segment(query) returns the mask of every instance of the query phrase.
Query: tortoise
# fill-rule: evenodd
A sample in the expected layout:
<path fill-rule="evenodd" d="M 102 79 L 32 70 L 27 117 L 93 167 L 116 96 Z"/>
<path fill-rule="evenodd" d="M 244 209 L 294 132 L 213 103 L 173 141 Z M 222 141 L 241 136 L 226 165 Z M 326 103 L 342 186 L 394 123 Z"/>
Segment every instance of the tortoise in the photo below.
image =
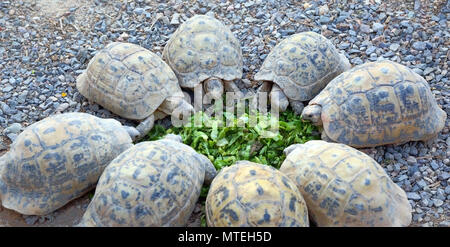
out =
<path fill-rule="evenodd" d="M 190 147 L 182 143 L 180 136 L 170 134 L 161 140 L 141 142 L 121 154 L 111 162 L 100 177 L 94 196 L 81 220 L 77 226 L 185 226 L 194 209 L 200 194 L 203 183 L 210 184 L 216 173 L 214 166 L 205 156 L 198 153 Z"/>
<path fill-rule="evenodd" d="M 411 208 L 405 192 L 396 184 L 390 178 L 379 164 L 370 157 L 362 152 L 344 144 L 332 143 L 320 140 L 314 140 L 301 144 L 293 144 L 285 149 L 286 158 L 279 170 L 287 175 L 298 187 L 306 202 L 311 220 L 319 226 L 408 226 L 412 219 Z"/>
<path fill-rule="evenodd" d="M 141 121 L 137 128 L 140 134 L 134 139 L 139 139 L 146 135 L 152 128 L 155 120 L 163 118 L 168 115 L 173 115 L 172 121 L 175 119 L 182 119 L 193 112 L 193 108 L 189 103 L 184 100 L 184 95 L 172 70 L 160 57 L 148 50 L 135 44 L 118 42 L 113 42 L 108 45 L 97 53 L 89 63 L 86 70 L 77 79 L 76 87 L 81 94 L 91 101 L 95 102 L 114 113 L 126 119 L 137 120 Z"/>
<path fill-rule="evenodd" d="M 288 177 L 272 167 L 248 161 L 237 161 L 236 163 L 228 167 L 222 169 L 212 183 L 206 199 L 205 207 L 207 222 L 208 226 L 215 227 L 243 227 L 274 226 L 287 227 L 291 226 L 300 227 L 309 227 L 309 222 L 308 213 L 305 201 L 293 182 Z"/>
<path fill-rule="evenodd" d="M 309 102 L 308 106 L 302 112 L 303 119 L 310 120 L 322 130 L 322 139 L 346 144 L 357 148 L 378 146 L 388 144 L 398 144 L 410 141 L 428 140 L 434 137 L 443 129 L 447 115 L 438 105 L 425 79 L 407 67 L 394 62 L 385 60 L 385 61 L 372 62 L 356 66 L 350 70 L 343 73 L 331 81 L 322 92 Z"/>
<path fill-rule="evenodd" d="M 26 215 L 46 215 L 65 205 L 70 201 L 83 195 L 94 187 L 105 167 L 118 155 L 133 145 L 129 132 L 132 128 L 123 126 L 115 119 L 102 119 L 86 113 L 64 113 L 45 118 L 27 127 L 12 144 L 10 150 L 0 158 L 0 201 L 4 207 Z"/>
<path fill-rule="evenodd" d="M 179 80 L 181 87 L 186 88 L 193 89 L 201 84 L 207 96 L 213 99 L 221 99 L 224 91 L 236 92 L 238 98 L 243 95 L 233 80 L 241 78 L 243 73 L 243 59 L 241 49 L 239 42 L 234 36 L 230 29 L 218 20 L 213 17 L 205 15 L 195 15 L 182 24 L 171 37 L 164 48 L 163 53 L 163 58 L 176 74 Z"/>
<path fill-rule="evenodd" d="M 289 104 L 297 114 L 301 113 L 304 106 L 302 102 L 310 100 L 315 96 L 336 76 L 350 68 L 350 64 L 345 55 L 339 53 L 331 41 L 321 35 L 314 32 L 302 32 L 290 36 L 281 41 L 269 54 L 265 60 L 259 72 L 255 74 L 254 79 L 258 81 L 264 81 L 258 92 L 269 92 L 270 101 L 272 105 L 281 111 L 285 111 Z"/>

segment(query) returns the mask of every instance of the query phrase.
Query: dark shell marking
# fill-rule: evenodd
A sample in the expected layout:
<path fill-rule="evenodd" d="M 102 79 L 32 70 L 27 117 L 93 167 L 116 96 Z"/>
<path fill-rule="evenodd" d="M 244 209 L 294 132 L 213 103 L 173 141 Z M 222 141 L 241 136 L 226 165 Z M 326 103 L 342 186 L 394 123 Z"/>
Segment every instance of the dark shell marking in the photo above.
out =
<path fill-rule="evenodd" d="M 44 215 L 50 213 L 76 198 L 81 196 L 90 189 L 94 187 L 107 164 L 123 151 L 132 146 L 132 140 L 118 121 L 111 119 L 101 119 L 85 113 L 66 113 L 46 118 L 27 127 L 18 137 L 12 145 L 11 150 L 0 159 L 0 179 L 1 199 L 3 206 L 27 215 Z"/>
<path fill-rule="evenodd" d="M 239 161 L 232 166 L 222 169 L 211 185 L 206 202 L 206 207 L 207 221 L 209 226 L 309 226 L 307 209 L 304 200 L 293 182 L 274 168 L 246 161 Z"/>

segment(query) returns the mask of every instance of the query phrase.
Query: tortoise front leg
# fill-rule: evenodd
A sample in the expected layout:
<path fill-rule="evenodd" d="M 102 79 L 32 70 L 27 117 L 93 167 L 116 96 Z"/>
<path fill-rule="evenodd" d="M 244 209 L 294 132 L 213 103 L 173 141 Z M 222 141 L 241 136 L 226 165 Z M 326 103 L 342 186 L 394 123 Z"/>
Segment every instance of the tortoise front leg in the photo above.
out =
<path fill-rule="evenodd" d="M 274 83 L 273 85 L 269 96 L 271 104 L 275 107 L 278 108 L 280 112 L 284 112 L 287 108 L 289 104 L 288 98 L 287 97 L 278 85 Z"/>
<path fill-rule="evenodd" d="M 330 142 L 334 142 L 326 133 L 324 129 L 322 129 L 321 132 L 321 138 L 323 141 Z"/>
<path fill-rule="evenodd" d="M 290 100 L 289 98 L 289 104 L 294 111 L 296 115 L 301 115 L 302 112 L 304 108 L 304 105 L 302 101 L 294 100 Z"/>
<path fill-rule="evenodd" d="M 234 81 L 225 81 L 225 80 L 223 81 L 224 87 L 226 92 L 234 92 L 235 94 L 235 99 L 240 99 L 244 97 L 244 95 L 238 87 Z"/>
<path fill-rule="evenodd" d="M 221 79 L 215 78 L 209 78 L 203 82 L 204 89 L 206 94 L 205 95 L 205 99 L 206 97 L 210 97 L 213 99 L 217 100 L 221 99 L 224 92 L 224 86 Z"/>
<path fill-rule="evenodd" d="M 134 142 L 135 141 L 139 140 L 146 136 L 149 131 L 153 128 L 155 119 L 153 114 L 151 114 L 151 115 L 141 122 L 140 123 L 135 129 L 139 134 L 137 136 L 135 135 L 136 133 L 132 128 L 128 127 L 127 126 L 127 130 Z M 134 136 L 134 137 L 132 136 L 133 134 Z"/>
<path fill-rule="evenodd" d="M 267 105 L 263 106 L 258 105 L 258 98 L 261 103 L 262 95 L 259 93 L 269 93 L 272 87 L 273 83 L 268 81 L 264 81 L 260 87 L 257 90 L 251 102 L 252 105 L 254 106 L 249 109 L 256 109 L 260 112 L 267 112 Z M 261 109 L 261 107 L 265 107 L 266 109 Z M 264 98 L 264 102 L 266 101 Z"/>

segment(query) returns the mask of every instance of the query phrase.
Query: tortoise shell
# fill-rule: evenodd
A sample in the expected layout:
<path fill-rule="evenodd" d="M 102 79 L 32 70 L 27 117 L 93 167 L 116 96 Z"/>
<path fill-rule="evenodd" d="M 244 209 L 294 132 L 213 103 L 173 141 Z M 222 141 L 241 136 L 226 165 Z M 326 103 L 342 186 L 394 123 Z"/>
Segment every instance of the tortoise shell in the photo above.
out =
<path fill-rule="evenodd" d="M 163 58 L 173 70 L 178 77 L 181 87 L 189 88 L 193 88 L 205 80 L 212 77 L 230 81 L 242 77 L 243 60 L 241 49 L 239 42 L 228 27 L 215 18 L 204 15 L 195 15 L 180 26 L 171 37 L 164 49 L 163 54 Z"/>
<path fill-rule="evenodd" d="M 207 197 L 205 206 L 208 226 L 218 227 L 219 226 L 289 226 L 309 226 L 308 214 L 305 202 L 302 196 L 297 189 L 295 184 L 286 176 L 272 167 L 247 161 L 238 161 L 234 165 L 222 169 L 212 183 Z"/>
<path fill-rule="evenodd" d="M 321 35 L 314 32 L 303 32 L 292 35 L 280 42 L 269 54 L 265 60 L 259 72 L 254 75 L 255 80 L 271 81 L 280 86 L 286 96 L 291 100 L 306 101 L 311 99 L 315 96 L 335 77 L 351 67 L 345 55 L 340 55 L 334 45 L 328 39 Z"/>
<path fill-rule="evenodd" d="M 411 221 L 411 208 L 405 192 L 393 182 L 380 165 L 367 155 L 355 149 L 343 144 L 331 143 L 319 140 L 314 140 L 301 144 L 294 144 L 285 150 L 289 150 L 286 158 L 281 166 L 280 171 L 287 175 L 295 183 L 305 199 L 311 218 L 318 226 L 408 226 Z"/>
<path fill-rule="evenodd" d="M 322 107 L 321 117 L 326 135 L 332 140 L 355 147 L 371 147 L 381 145 L 403 143 L 409 141 L 427 140 L 433 137 L 442 130 L 445 124 L 446 114 L 438 105 L 426 80 L 422 77 L 407 67 L 391 61 L 380 61 L 363 64 L 343 73 L 330 82 L 326 88 L 309 103 L 309 105 L 318 105 Z"/>
<path fill-rule="evenodd" d="M 87 67 L 87 70 L 80 75 L 77 79 L 77 88 L 82 95 L 118 115 L 125 118 L 135 120 L 142 120 L 153 114 L 167 97 L 177 94 L 183 95 L 177 79 L 170 67 L 159 57 L 150 51 L 140 46 L 128 43 L 113 42 L 100 51 L 92 58 Z"/>
<path fill-rule="evenodd" d="M 31 215 L 44 215 L 52 212 L 74 199 L 81 196 L 94 187 L 104 169 L 113 159 L 132 145 L 132 140 L 126 131 L 118 121 L 111 119 L 103 119 L 84 113 L 65 113 L 46 118 L 27 127 L 16 139 L 7 153 L 0 158 L 0 200 L 4 207 L 14 210 L 22 214 Z"/>
<path fill-rule="evenodd" d="M 142 142 L 127 150 L 111 162 L 100 178 L 93 198 L 79 225 L 86 226 L 185 226 L 196 205 L 205 178 L 208 180 L 215 175 L 215 170 L 211 162 L 204 156 L 196 152 L 188 146 L 172 140 L 164 140 Z"/>

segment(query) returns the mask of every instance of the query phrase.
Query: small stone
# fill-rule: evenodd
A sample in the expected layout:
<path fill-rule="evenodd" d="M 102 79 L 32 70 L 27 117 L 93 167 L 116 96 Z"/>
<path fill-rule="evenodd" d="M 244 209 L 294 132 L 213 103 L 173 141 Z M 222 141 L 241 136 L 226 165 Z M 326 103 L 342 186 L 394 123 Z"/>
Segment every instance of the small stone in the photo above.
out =
<path fill-rule="evenodd" d="M 450 185 L 447 185 L 444 191 L 447 195 L 450 195 Z"/>
<path fill-rule="evenodd" d="M 321 16 L 319 19 L 320 24 L 325 24 L 330 22 L 330 18 L 325 16 Z"/>
<path fill-rule="evenodd" d="M 329 10 L 328 6 L 326 5 L 322 5 L 324 6 L 320 6 L 319 9 L 319 15 L 323 15 L 328 14 Z"/>
<path fill-rule="evenodd" d="M 408 164 L 411 165 L 417 163 L 417 162 L 416 158 L 412 156 L 408 156 L 407 161 Z"/>
<path fill-rule="evenodd" d="M 10 85 L 8 85 L 2 88 L 2 92 L 5 93 L 12 91 L 14 88 Z"/>
<path fill-rule="evenodd" d="M 424 70 L 423 75 L 427 76 L 425 75 L 427 75 L 434 71 L 434 68 L 430 67 L 428 67 Z"/>
<path fill-rule="evenodd" d="M 376 47 L 375 46 L 371 46 L 367 48 L 366 53 L 368 55 L 369 55 L 375 52 L 376 51 Z"/>
<path fill-rule="evenodd" d="M 346 42 L 340 44 L 339 43 L 338 48 L 344 50 L 350 47 L 350 43 Z"/>
<path fill-rule="evenodd" d="M 425 42 L 417 41 L 418 42 L 414 42 L 412 46 L 413 49 L 420 51 L 422 51 L 426 49 L 426 44 Z"/>
<path fill-rule="evenodd" d="M 389 49 L 395 52 L 396 51 L 397 51 L 400 46 L 399 44 L 395 43 L 391 44 L 391 46 L 390 44 Z"/>
<path fill-rule="evenodd" d="M 360 31 L 366 33 L 370 33 L 371 31 L 370 26 L 363 24 L 361 24 L 360 29 Z"/>
<path fill-rule="evenodd" d="M 422 188 L 423 188 L 427 186 L 427 184 L 423 179 L 419 181 L 418 180 L 417 185 Z"/>
<path fill-rule="evenodd" d="M 144 12 L 144 9 L 142 8 L 135 8 L 134 11 L 135 14 L 140 15 Z"/>
<path fill-rule="evenodd" d="M 402 176 L 398 177 L 398 181 L 402 181 L 408 178 L 408 176 L 406 175 L 400 175 Z"/>
<path fill-rule="evenodd" d="M 373 22 L 372 29 L 376 32 L 383 31 L 384 29 L 384 25 L 383 25 L 380 23 L 375 22 L 374 24 Z"/>
<path fill-rule="evenodd" d="M 180 14 L 176 13 L 174 14 L 173 14 L 170 24 L 174 25 L 178 25 L 180 24 L 179 20 L 180 16 Z"/>
<path fill-rule="evenodd" d="M 435 160 L 433 160 L 430 162 L 430 166 L 431 166 L 434 171 L 435 169 L 435 171 L 439 169 L 439 165 L 437 164 Z"/>
<path fill-rule="evenodd" d="M 442 200 L 438 199 L 433 199 L 433 202 L 436 207 L 438 207 L 442 206 L 444 202 Z"/>
<path fill-rule="evenodd" d="M 57 107 L 55 111 L 58 112 L 62 112 L 66 110 L 69 106 L 69 103 L 63 103 L 61 104 Z"/>
<path fill-rule="evenodd" d="M 392 154 L 388 152 L 386 152 L 385 155 L 385 159 L 388 160 L 394 160 L 395 159 L 393 154 Z"/>
<path fill-rule="evenodd" d="M 418 193 L 414 192 L 407 192 L 406 195 L 407 193 L 407 198 L 413 200 L 417 201 L 421 199 L 420 195 Z"/>
<path fill-rule="evenodd" d="M 442 181 L 447 180 L 449 177 L 450 179 L 450 174 L 447 172 L 443 172 L 442 174 L 438 176 L 438 179 Z"/>
<path fill-rule="evenodd" d="M 20 123 L 14 123 L 12 124 L 3 131 L 3 135 L 4 133 L 5 135 L 9 133 L 11 133 L 15 134 L 19 133 L 22 127 Z"/>
<path fill-rule="evenodd" d="M 359 65 L 363 63 L 362 59 L 358 57 L 356 57 L 352 59 L 351 62 L 351 63 L 355 65 Z"/>

